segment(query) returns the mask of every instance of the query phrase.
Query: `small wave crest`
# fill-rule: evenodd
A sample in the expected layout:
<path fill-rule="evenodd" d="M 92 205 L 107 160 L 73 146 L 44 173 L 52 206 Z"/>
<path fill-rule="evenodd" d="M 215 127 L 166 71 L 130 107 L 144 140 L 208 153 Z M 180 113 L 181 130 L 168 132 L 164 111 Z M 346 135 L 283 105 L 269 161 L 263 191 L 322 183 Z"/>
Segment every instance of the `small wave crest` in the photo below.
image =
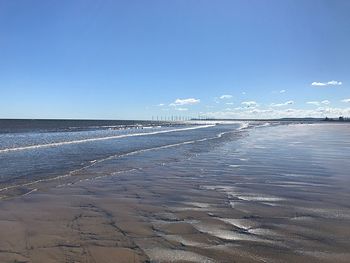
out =
<path fill-rule="evenodd" d="M 115 139 L 119 139 L 129 137 L 143 136 L 160 134 L 174 132 L 175 132 L 198 129 L 212 127 L 216 125 L 204 125 L 200 126 L 190 127 L 174 129 L 158 131 L 143 133 L 139 133 L 127 134 L 110 136 L 93 138 L 84 139 L 69 141 L 57 142 L 45 144 L 32 145 L 28 146 L 10 148 L 2 149 L 1 148 L 0 153 L 5 153 L 9 152 L 25 150 L 29 150 L 47 147 L 54 147 L 66 145 L 83 143 L 99 141 Z"/>
<path fill-rule="evenodd" d="M 248 128 L 250 124 L 249 122 L 242 122 L 238 124 L 240 124 L 240 128 L 239 126 L 238 130 L 242 130 Z"/>

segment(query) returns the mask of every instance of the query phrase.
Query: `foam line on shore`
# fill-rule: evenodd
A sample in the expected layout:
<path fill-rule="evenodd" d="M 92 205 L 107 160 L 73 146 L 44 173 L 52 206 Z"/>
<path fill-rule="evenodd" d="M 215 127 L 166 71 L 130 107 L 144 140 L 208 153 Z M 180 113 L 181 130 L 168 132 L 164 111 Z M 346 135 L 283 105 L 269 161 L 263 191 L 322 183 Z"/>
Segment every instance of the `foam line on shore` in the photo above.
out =
<path fill-rule="evenodd" d="M 226 131 L 228 132 L 223 132 L 218 134 L 217 136 L 201 139 L 188 141 L 172 144 L 160 146 L 138 150 L 122 154 L 115 154 L 99 160 L 96 160 L 88 165 L 85 166 L 69 172 L 70 173 L 49 178 L 41 179 L 29 182 L 23 184 L 13 185 L 2 188 L 0 188 L 0 192 L 6 191 L 20 187 L 26 187 L 34 185 L 40 183 L 53 181 L 69 177 L 79 172 L 92 167 L 98 164 L 115 158 L 119 158 L 136 154 L 150 151 L 155 150 L 159 150 L 183 145 L 192 144 L 199 142 L 216 139 L 220 138 L 225 134 L 232 132 L 233 131 Z M 205 126 L 200 126 L 203 128 Z M 128 172 L 126 171 L 121 171 L 124 172 Z M 209 127 L 212 126 L 211 124 Z"/>
<path fill-rule="evenodd" d="M 215 126 L 215 124 L 211 124 L 213 125 L 206 125 L 191 127 L 175 129 L 159 131 L 149 132 L 145 133 L 141 133 L 127 134 L 111 136 L 94 138 L 85 139 L 70 141 L 59 142 L 46 144 L 43 144 L 27 146 L 12 148 L 0 149 L 0 153 L 5 153 L 14 151 L 29 150 L 40 148 L 49 147 L 53 147 L 65 145 L 76 144 L 90 142 L 108 140 L 112 139 L 116 139 L 130 137 L 144 136 L 149 135 L 153 135 L 167 133 L 182 131 L 192 130 L 204 128 L 207 128 Z"/>

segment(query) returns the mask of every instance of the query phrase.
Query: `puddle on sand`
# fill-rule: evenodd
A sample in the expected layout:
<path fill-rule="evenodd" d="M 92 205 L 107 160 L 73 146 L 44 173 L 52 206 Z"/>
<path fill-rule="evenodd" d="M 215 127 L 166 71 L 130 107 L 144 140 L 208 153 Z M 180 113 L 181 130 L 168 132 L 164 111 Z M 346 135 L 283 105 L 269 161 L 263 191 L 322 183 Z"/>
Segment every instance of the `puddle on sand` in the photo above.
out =
<path fill-rule="evenodd" d="M 350 253 L 333 253 L 318 251 L 303 251 L 299 250 L 297 252 L 303 255 L 307 255 L 318 259 L 319 260 L 323 262 L 323 261 L 332 262 L 347 263 L 349 262 L 350 254 Z"/>
<path fill-rule="evenodd" d="M 162 235 L 162 237 L 170 241 L 175 241 L 180 243 L 186 246 L 201 247 L 208 247 L 209 245 L 204 243 L 193 241 L 185 237 L 178 235 Z"/>
<path fill-rule="evenodd" d="M 237 231 L 232 231 L 227 229 L 223 229 L 218 225 L 211 224 L 207 224 L 200 222 L 191 222 L 194 227 L 199 231 L 216 237 L 222 239 L 232 241 L 249 241 L 269 243 L 273 242 L 270 240 L 266 240 L 254 235 L 247 233 L 241 233 Z"/>
<path fill-rule="evenodd" d="M 208 203 L 192 202 L 184 202 L 183 204 L 196 207 L 199 208 L 210 208 L 212 205 Z"/>
<path fill-rule="evenodd" d="M 145 249 L 145 252 L 151 260 L 151 262 L 188 262 L 209 263 L 214 263 L 215 261 L 207 257 L 198 254 L 193 252 L 188 251 L 171 249 L 159 248 L 153 248 L 151 249 Z"/>
<path fill-rule="evenodd" d="M 276 202 L 283 201 L 286 199 L 282 198 L 270 196 L 267 196 L 254 194 L 242 195 L 238 193 L 233 196 L 241 200 L 246 201 L 264 202 Z"/>

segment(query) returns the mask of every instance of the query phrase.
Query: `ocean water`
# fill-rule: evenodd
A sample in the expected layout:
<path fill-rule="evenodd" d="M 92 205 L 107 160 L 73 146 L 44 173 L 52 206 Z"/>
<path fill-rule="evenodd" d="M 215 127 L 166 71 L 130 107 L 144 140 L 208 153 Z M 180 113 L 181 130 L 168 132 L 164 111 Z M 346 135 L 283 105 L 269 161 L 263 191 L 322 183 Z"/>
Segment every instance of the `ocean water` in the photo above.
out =
<path fill-rule="evenodd" d="M 222 140 L 222 134 L 236 132 L 246 127 L 247 123 L 232 123 L 228 125 L 215 125 L 215 123 L 204 123 L 200 124 L 190 123 L 180 123 L 121 121 L 64 121 L 46 120 L 42 121 L 20 120 L 0 120 L 0 182 L 1 188 L 13 187 L 37 181 L 68 175 L 85 168 L 102 162 L 108 159 L 117 159 L 123 156 L 137 152 L 153 150 L 164 147 L 172 147 L 203 142 L 207 140 Z M 120 164 L 116 169 L 129 165 L 130 161 L 126 164 Z M 174 148 L 174 158 L 177 152 Z M 208 141 L 207 144 L 214 144 Z M 137 168 L 137 164 L 132 165 Z"/>

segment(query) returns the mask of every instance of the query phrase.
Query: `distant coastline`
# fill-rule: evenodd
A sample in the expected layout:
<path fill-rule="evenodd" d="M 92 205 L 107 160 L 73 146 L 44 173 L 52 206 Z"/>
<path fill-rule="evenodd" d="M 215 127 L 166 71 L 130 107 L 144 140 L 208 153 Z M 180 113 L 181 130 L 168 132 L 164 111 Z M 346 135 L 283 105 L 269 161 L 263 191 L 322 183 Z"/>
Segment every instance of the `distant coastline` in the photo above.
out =
<path fill-rule="evenodd" d="M 350 122 L 350 118 L 345 117 L 331 118 L 325 117 L 327 118 L 317 118 L 308 117 L 304 118 L 287 118 L 267 119 L 227 119 L 207 118 L 194 118 L 190 120 L 197 121 L 201 120 L 208 121 L 278 121 L 307 122 L 325 122 L 323 121 L 329 122 L 327 121 L 334 122 Z"/>

